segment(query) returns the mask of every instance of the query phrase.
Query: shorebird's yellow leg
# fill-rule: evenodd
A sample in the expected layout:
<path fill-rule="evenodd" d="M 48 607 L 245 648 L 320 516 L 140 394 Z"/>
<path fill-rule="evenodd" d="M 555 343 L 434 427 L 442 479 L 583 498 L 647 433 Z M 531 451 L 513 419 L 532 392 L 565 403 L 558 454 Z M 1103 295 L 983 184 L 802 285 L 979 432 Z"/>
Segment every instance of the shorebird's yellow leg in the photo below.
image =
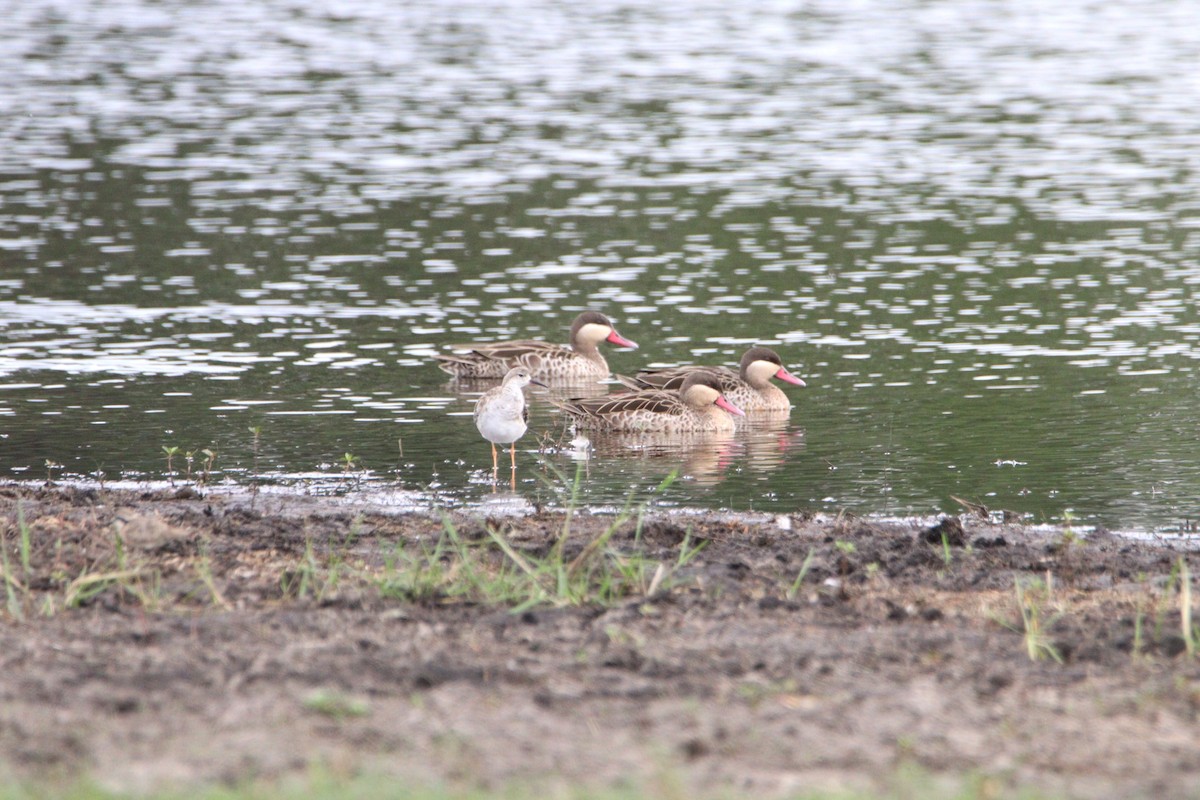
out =
<path fill-rule="evenodd" d="M 493 471 L 494 473 L 498 471 L 498 455 L 495 443 L 492 443 L 493 467 Z"/>
<path fill-rule="evenodd" d="M 510 444 L 510 453 L 511 467 L 514 472 L 516 468 L 515 459 L 515 443 Z"/>

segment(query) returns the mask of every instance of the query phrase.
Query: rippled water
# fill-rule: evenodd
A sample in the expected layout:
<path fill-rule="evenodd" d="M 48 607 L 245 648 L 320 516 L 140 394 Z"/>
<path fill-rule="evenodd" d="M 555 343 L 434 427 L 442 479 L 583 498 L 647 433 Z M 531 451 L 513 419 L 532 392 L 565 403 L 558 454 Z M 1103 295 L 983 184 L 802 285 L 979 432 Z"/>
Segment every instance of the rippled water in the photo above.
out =
<path fill-rule="evenodd" d="M 696 448 L 599 441 L 589 460 L 568 445 L 561 418 L 537 392 L 514 495 L 528 502 L 554 501 L 579 462 L 583 501 L 615 505 L 680 466 L 688 477 L 665 490 L 668 502 L 709 507 L 903 514 L 958 510 L 957 497 L 1041 518 L 1171 530 L 1200 515 L 1200 404 L 1196 403 L 1200 269 L 1200 9 L 1167 0 L 1134 4 L 977 2 L 641 3 L 350 3 L 334 11 L 319 3 L 33 2 L 9 10 L 0 30 L 0 474 L 24 478 L 67 475 L 162 479 L 165 447 L 217 454 L 214 477 L 244 483 L 255 475 L 327 490 L 365 485 L 459 504 L 513 495 L 490 484 L 490 451 L 469 422 L 474 395 L 448 383 L 428 358 L 445 342 L 516 337 L 564 341 L 572 316 L 585 307 L 606 311 L 642 349 L 607 352 L 614 370 L 696 361 L 732 364 L 751 342 L 772 345 L 809 387 L 786 389 L 796 404 L 788 424 Z"/>

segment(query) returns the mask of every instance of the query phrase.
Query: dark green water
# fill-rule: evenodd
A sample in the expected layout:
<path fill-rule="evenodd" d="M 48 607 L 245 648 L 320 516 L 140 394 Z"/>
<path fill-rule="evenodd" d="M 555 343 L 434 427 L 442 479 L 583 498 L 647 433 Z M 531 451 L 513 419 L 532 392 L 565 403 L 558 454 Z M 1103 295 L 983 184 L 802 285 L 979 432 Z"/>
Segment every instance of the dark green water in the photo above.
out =
<path fill-rule="evenodd" d="M 750 343 L 772 345 L 809 387 L 788 390 L 796 405 L 788 425 L 690 449 L 597 441 L 581 484 L 582 501 L 609 506 L 683 468 L 665 501 L 709 508 L 911 514 L 959 510 L 955 496 L 1040 519 L 1171 530 L 1200 515 L 1200 404 L 1196 403 L 1200 270 L 1200 87 L 1193 75 L 1200 39 L 1195 11 L 1164 0 L 1137 11 L 1115 7 L 1028 10 L 1023 3 L 770 5 L 735 11 L 715 3 L 473 5 L 364 3 L 333 15 L 320 4 L 27 3 L 0 24 L 0 122 L 0 476 L 44 479 L 49 459 L 55 477 L 164 480 L 164 446 L 217 451 L 217 479 L 246 483 L 256 471 L 252 427 L 260 428 L 256 472 L 271 481 L 317 491 L 363 490 L 413 503 L 540 502 L 555 498 L 540 475 L 576 469 L 561 417 L 536 393 L 515 494 L 492 491 L 489 450 L 469 420 L 474 396 L 448 384 L 428 358 L 445 342 L 516 337 L 564 341 L 572 317 L 586 307 L 607 312 L 642 349 L 607 352 L 615 371 L 682 362 L 733 363 Z M 352 478 L 343 477 L 343 454 L 356 456 Z"/>

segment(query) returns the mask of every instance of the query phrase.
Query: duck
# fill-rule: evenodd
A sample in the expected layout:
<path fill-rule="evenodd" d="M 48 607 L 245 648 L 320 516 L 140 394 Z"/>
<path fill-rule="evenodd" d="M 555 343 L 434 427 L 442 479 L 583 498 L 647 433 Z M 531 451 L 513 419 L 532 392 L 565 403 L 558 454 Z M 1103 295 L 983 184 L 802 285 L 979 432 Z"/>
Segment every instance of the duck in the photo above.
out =
<path fill-rule="evenodd" d="M 718 376 L 711 372 L 698 371 L 686 377 L 677 390 L 647 389 L 590 399 L 578 399 L 553 403 L 571 418 L 577 429 L 612 432 L 673 433 L 728 433 L 735 429 L 732 415 L 744 417 L 744 412 L 723 395 Z"/>
<path fill-rule="evenodd" d="M 536 378 L 543 380 L 564 381 L 607 378 L 610 373 L 608 363 L 597 347 L 602 341 L 634 350 L 639 345 L 620 335 L 611 320 L 597 311 L 585 311 L 577 316 L 572 324 L 569 346 L 529 340 L 451 345 L 452 349 L 466 351 L 460 353 L 435 355 L 439 368 L 458 378 L 502 378 L 514 367 L 524 367 Z"/>
<path fill-rule="evenodd" d="M 529 412 L 523 388 L 531 384 L 546 387 L 544 383 L 536 379 L 526 367 L 516 367 L 507 372 L 501 384 L 486 391 L 476 402 L 473 415 L 475 424 L 481 435 L 492 444 L 493 474 L 498 470 L 497 444 L 509 444 L 512 469 L 516 471 L 515 456 L 515 444 L 527 431 Z"/>
<path fill-rule="evenodd" d="M 805 382 L 787 371 L 778 353 L 768 347 L 756 346 L 748 349 L 743 355 L 737 372 L 726 367 L 684 366 L 640 371 L 634 378 L 621 375 L 616 376 L 621 383 L 632 389 L 675 389 L 681 386 L 689 375 L 699 370 L 711 372 L 718 377 L 721 393 L 731 402 L 747 412 L 782 412 L 790 410 L 791 402 L 782 390 L 769 381 L 774 378 L 799 387 L 807 386 Z"/>

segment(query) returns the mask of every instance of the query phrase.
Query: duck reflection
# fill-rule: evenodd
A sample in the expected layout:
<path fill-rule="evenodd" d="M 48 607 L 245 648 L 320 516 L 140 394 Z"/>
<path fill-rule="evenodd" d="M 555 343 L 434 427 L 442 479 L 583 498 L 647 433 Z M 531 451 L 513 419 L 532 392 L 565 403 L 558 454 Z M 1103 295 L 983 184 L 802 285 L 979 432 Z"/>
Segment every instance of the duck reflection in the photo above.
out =
<path fill-rule="evenodd" d="M 759 412 L 739 421 L 737 438 L 742 450 L 740 455 L 747 470 L 762 473 L 770 472 L 782 467 L 787 460 L 803 451 L 805 446 L 805 429 L 791 426 L 787 411 L 777 412 Z"/>
<path fill-rule="evenodd" d="M 790 425 L 787 413 L 776 415 L 759 414 L 742 424 L 732 433 L 573 432 L 567 427 L 556 444 L 546 448 L 569 454 L 571 458 L 589 465 L 595 460 L 612 459 L 635 459 L 650 465 L 660 463 L 666 472 L 677 464 L 682 475 L 702 486 L 716 485 L 725 479 L 732 467 L 755 473 L 768 473 L 782 468 L 787 461 L 803 451 L 805 445 L 804 430 Z"/>
<path fill-rule="evenodd" d="M 591 462 L 593 458 L 610 458 L 637 459 L 645 462 L 678 465 L 681 474 L 701 485 L 714 485 L 720 482 L 734 460 L 738 449 L 736 435 L 732 433 L 700 433 L 590 432 L 576 435 L 569 443 L 569 451 L 573 459 Z"/>

